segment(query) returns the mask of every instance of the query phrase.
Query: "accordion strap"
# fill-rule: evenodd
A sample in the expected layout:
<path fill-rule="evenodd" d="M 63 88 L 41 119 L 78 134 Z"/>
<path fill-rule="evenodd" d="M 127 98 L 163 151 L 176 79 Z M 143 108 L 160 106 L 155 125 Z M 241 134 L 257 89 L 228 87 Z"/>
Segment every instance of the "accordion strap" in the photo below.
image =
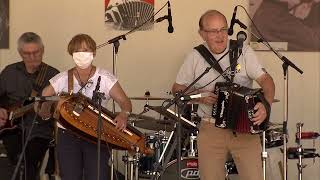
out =
<path fill-rule="evenodd" d="M 231 74 L 230 78 L 224 75 L 223 72 L 223 71 L 219 63 L 218 62 L 207 48 L 202 44 L 199 45 L 193 48 L 195 49 L 200 53 L 210 66 L 213 68 L 225 78 L 227 82 L 233 82 L 233 81 L 235 74 L 235 68 L 237 64 L 234 62 L 236 61 L 238 57 L 238 53 L 237 48 L 234 48 L 236 44 L 236 41 L 234 40 L 230 40 L 230 46 L 231 51 L 229 54 L 230 66 L 231 70 Z"/>

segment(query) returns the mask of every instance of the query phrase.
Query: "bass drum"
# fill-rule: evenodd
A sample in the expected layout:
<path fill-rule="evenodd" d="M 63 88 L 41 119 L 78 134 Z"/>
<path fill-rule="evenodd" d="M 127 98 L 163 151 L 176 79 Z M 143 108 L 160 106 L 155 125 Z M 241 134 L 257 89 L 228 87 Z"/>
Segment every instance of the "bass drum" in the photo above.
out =
<path fill-rule="evenodd" d="M 183 157 L 181 163 L 181 179 L 184 180 L 200 180 L 200 172 L 198 168 L 198 161 L 197 157 Z M 161 180 L 174 180 L 178 179 L 177 168 L 177 160 L 174 160 L 170 162 L 165 170 L 164 174 L 162 175 Z M 239 180 L 239 178 L 237 170 L 235 165 L 233 161 L 229 161 L 225 163 L 226 175 L 226 180 Z"/>
<path fill-rule="evenodd" d="M 184 180 L 200 180 L 200 176 L 198 168 L 198 161 L 197 157 L 183 157 L 181 163 L 181 179 Z M 161 178 L 161 180 L 174 180 L 178 179 L 177 166 L 177 160 L 172 160 L 174 161 L 169 162 L 167 168 L 166 168 L 164 173 Z"/>

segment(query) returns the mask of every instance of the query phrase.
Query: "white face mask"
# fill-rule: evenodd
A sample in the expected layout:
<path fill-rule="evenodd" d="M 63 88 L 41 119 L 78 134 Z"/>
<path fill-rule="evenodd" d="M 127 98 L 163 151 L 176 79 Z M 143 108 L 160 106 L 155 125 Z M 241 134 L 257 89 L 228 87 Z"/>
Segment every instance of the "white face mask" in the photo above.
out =
<path fill-rule="evenodd" d="M 93 52 L 74 52 L 73 55 L 73 59 L 75 63 L 79 68 L 84 69 L 88 68 L 91 64 L 93 60 Z"/>

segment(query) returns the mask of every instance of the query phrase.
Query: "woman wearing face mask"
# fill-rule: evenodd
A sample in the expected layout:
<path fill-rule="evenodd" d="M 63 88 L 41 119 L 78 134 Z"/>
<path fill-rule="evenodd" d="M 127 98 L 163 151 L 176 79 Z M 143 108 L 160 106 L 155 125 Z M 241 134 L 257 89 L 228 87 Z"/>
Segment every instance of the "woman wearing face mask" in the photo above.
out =
<path fill-rule="evenodd" d="M 50 85 L 44 89 L 42 95 L 45 96 L 51 96 L 63 92 L 68 92 L 68 73 L 73 76 L 73 92 L 75 93 L 79 92 L 88 97 L 91 98 L 94 90 L 97 84 L 98 77 L 101 76 L 100 87 L 100 92 L 105 93 L 106 100 L 102 100 L 102 105 L 106 105 L 106 101 L 111 98 L 115 100 L 122 110 L 115 119 L 117 129 L 122 130 L 126 128 L 128 116 L 132 110 L 132 106 L 130 101 L 122 89 L 114 75 L 103 69 L 92 65 L 92 62 L 96 54 L 96 43 L 91 37 L 85 34 L 78 34 L 72 38 L 68 46 L 68 52 L 71 56 L 76 66 L 69 70 L 58 74 L 50 80 Z M 97 152 L 96 145 L 79 138 L 67 129 L 58 123 L 57 146 L 57 150 L 60 176 L 62 180 L 89 180 L 97 179 Z M 109 155 L 108 150 L 104 146 L 101 151 L 100 172 L 100 180 L 108 179 L 108 176 L 106 172 Z M 45 118 L 52 116 L 47 110 L 47 108 L 42 107 L 40 111 L 39 115 Z"/>

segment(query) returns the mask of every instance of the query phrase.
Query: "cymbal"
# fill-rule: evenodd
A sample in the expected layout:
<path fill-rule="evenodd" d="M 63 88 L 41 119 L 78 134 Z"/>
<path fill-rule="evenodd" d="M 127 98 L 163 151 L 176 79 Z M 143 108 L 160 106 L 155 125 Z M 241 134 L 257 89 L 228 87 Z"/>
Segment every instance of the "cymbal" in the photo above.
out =
<path fill-rule="evenodd" d="M 163 130 L 168 131 L 172 131 L 174 128 L 174 124 L 173 122 L 169 120 L 157 119 L 148 116 L 142 115 L 131 114 L 129 117 L 129 121 L 135 126 L 145 129 L 158 131 Z"/>
<path fill-rule="evenodd" d="M 280 100 L 278 99 L 273 99 L 273 103 L 280 102 Z"/>
<path fill-rule="evenodd" d="M 199 104 L 201 103 L 197 102 L 190 101 L 186 104 Z M 276 103 L 281 101 L 278 99 L 273 99 L 272 103 Z"/>
<path fill-rule="evenodd" d="M 142 97 L 129 97 L 129 99 L 136 100 L 166 100 L 171 98 L 158 97 L 148 96 L 144 96 Z"/>
<path fill-rule="evenodd" d="M 282 126 L 284 124 L 282 123 L 278 123 L 270 122 L 269 121 L 268 126 Z"/>
<path fill-rule="evenodd" d="M 142 120 L 149 120 L 151 121 L 155 119 L 155 118 L 149 116 L 138 114 L 131 113 L 128 118 L 129 121 L 134 122 Z"/>
<path fill-rule="evenodd" d="M 162 106 L 146 106 L 150 109 L 153 110 L 175 122 L 178 118 L 178 114 L 174 111 L 170 109 L 166 109 Z M 196 123 L 184 118 L 185 117 L 181 117 L 181 120 L 183 127 L 188 128 L 197 128 L 197 124 Z"/>

